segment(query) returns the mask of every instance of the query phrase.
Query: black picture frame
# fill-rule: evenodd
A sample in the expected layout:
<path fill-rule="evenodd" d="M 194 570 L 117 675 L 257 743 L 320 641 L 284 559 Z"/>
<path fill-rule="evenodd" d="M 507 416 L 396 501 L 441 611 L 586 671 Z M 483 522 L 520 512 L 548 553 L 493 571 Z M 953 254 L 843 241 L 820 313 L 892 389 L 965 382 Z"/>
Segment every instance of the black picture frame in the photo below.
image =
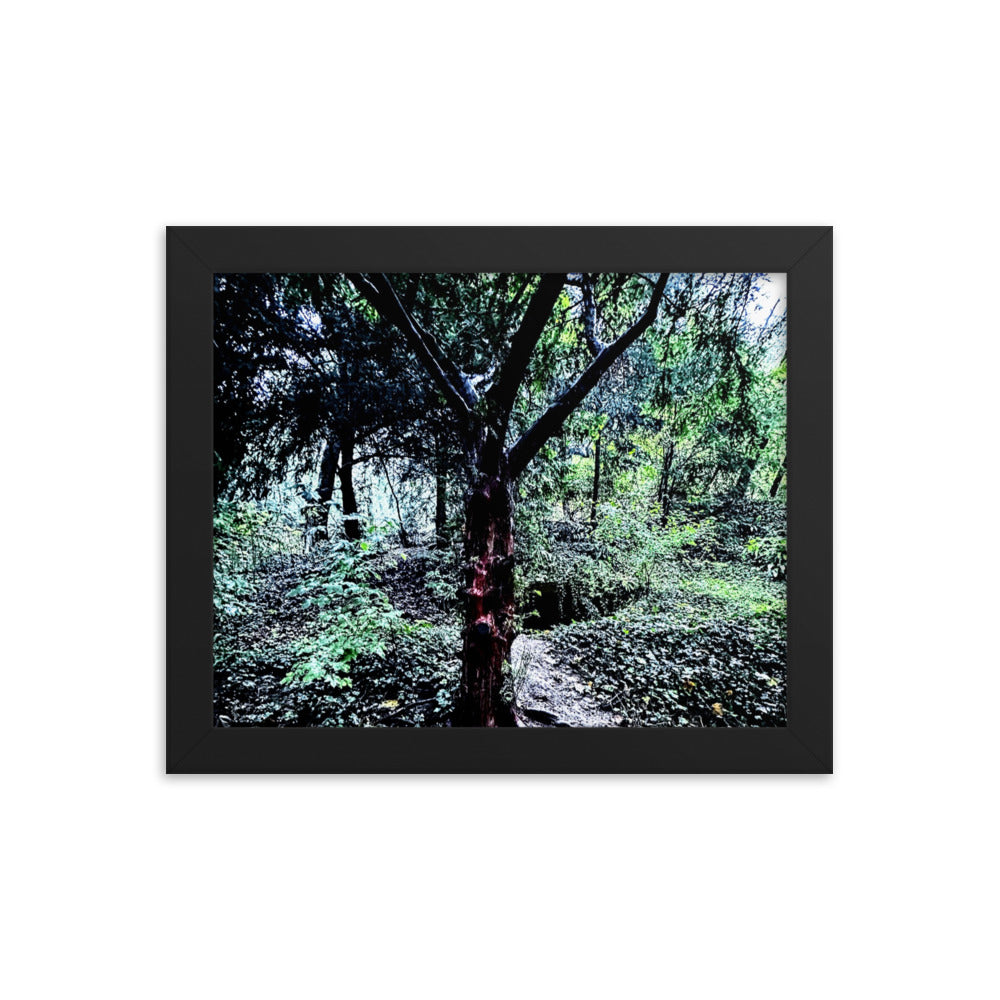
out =
<path fill-rule="evenodd" d="M 167 244 L 167 722 L 166 767 L 168 773 L 832 773 L 832 226 L 768 227 L 167 227 Z M 463 272 L 488 271 L 553 272 L 785 272 L 787 276 L 788 340 L 788 646 L 787 727 L 778 728 L 568 728 L 500 729 L 450 728 L 217 728 L 213 726 L 212 438 L 213 418 L 213 275 L 224 272 Z"/>

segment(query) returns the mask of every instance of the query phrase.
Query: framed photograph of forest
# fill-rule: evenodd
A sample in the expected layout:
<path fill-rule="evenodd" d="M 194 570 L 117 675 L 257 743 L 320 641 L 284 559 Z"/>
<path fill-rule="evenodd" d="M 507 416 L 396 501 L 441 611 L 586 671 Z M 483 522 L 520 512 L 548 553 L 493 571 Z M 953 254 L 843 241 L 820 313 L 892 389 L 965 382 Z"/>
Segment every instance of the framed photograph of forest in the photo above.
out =
<path fill-rule="evenodd" d="M 830 772 L 832 768 L 832 230 L 828 227 L 468 227 L 172 227 L 167 230 L 167 766 L 168 773 L 423 772 Z"/>

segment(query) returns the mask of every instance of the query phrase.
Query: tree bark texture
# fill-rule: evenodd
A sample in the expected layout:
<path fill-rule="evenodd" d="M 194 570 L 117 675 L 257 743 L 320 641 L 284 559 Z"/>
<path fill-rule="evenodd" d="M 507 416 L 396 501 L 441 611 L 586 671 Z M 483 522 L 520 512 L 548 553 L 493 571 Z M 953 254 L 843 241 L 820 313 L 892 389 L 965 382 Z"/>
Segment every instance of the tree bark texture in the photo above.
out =
<path fill-rule="evenodd" d="M 510 649 L 514 636 L 514 586 L 513 485 L 504 456 L 495 445 L 491 449 L 478 448 L 474 457 L 478 476 L 466 499 L 464 542 L 465 567 L 463 657 L 457 725 L 494 727 L 516 725 L 512 702 L 504 696 L 503 687 L 509 667 Z"/>

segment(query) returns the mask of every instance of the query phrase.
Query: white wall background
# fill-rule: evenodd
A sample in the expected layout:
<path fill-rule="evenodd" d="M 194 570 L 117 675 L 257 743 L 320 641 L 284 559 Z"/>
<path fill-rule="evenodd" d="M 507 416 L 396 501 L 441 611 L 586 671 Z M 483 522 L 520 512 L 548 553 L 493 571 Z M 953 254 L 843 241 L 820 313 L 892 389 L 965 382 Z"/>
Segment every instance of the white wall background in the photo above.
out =
<path fill-rule="evenodd" d="M 118 3 L 19 5 L 4 14 L 2 279 L 5 574 L 3 608 L 3 977 L 9 997 L 536 996 L 983 996 L 995 937 L 994 801 L 996 496 L 987 473 L 995 456 L 997 213 L 994 37 L 981 4 L 794 3 L 658 5 L 524 2 L 355 5 L 176 2 L 166 6 Z M 836 225 L 837 582 L 836 775 L 831 778 L 166 778 L 162 773 L 164 224 L 371 223 L 832 224 Z"/>

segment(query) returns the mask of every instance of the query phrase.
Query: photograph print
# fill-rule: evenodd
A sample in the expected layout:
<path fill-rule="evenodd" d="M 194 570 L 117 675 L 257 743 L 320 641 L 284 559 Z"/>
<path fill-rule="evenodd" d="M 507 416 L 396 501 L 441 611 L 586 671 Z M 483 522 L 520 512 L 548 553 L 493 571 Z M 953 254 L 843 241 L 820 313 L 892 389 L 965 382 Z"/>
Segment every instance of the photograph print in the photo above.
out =
<path fill-rule="evenodd" d="M 224 727 L 781 727 L 786 726 L 786 275 L 774 273 L 227 273 L 214 276 L 214 724 Z"/>

